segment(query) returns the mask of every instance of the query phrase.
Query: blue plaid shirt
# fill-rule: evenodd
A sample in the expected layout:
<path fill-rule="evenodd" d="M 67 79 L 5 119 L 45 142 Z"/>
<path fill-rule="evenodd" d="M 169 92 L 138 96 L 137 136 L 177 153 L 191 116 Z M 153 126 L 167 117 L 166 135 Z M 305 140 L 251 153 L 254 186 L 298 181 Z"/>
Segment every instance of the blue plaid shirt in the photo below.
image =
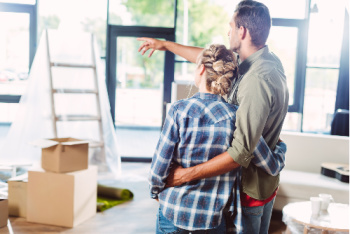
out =
<path fill-rule="evenodd" d="M 235 128 L 235 120 L 237 107 L 226 102 L 221 96 L 207 93 L 197 93 L 191 98 L 179 101 L 173 104 L 168 112 L 152 162 L 149 178 L 152 198 L 159 198 L 160 207 L 164 216 L 178 227 L 187 230 L 199 230 L 216 228 L 221 222 L 223 218 L 223 210 L 226 206 L 234 217 L 234 225 L 237 230 L 230 230 L 238 233 L 242 230 L 241 225 L 240 182 L 240 167 L 234 170 L 222 175 L 186 183 L 180 186 L 165 188 L 166 179 L 170 171 L 171 164 L 175 162 L 185 168 L 191 167 L 205 162 L 227 150 L 232 142 Z M 272 175 L 276 175 L 284 166 L 284 154 L 287 146 L 283 143 L 279 143 L 273 154 L 262 138 L 261 138 L 254 153 L 253 163 Z"/>

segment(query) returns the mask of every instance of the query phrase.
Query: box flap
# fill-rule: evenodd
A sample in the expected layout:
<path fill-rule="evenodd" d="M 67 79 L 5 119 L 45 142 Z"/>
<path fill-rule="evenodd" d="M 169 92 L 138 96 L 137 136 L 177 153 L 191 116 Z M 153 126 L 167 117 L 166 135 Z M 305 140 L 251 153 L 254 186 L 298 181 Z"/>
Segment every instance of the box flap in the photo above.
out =
<path fill-rule="evenodd" d="M 36 140 L 30 143 L 32 145 L 42 148 L 48 148 L 59 144 L 59 142 L 51 140 L 43 139 L 38 139 L 40 140 Z"/>
<path fill-rule="evenodd" d="M 90 142 L 88 141 L 84 141 L 80 140 L 78 141 L 73 141 L 61 142 L 61 145 L 71 145 L 86 144 Z"/>

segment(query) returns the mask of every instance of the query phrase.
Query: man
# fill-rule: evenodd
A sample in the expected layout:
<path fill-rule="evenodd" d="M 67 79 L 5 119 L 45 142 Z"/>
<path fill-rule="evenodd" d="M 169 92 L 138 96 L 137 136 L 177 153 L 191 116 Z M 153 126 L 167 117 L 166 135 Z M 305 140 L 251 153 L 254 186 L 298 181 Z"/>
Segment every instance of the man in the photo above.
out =
<path fill-rule="evenodd" d="M 172 173 L 168 181 L 169 185 L 176 186 L 194 180 L 216 176 L 227 172 L 242 165 L 242 192 L 241 199 L 243 210 L 243 233 L 268 233 L 269 224 L 274 200 L 278 187 L 279 175 L 273 177 L 251 163 L 253 152 L 261 135 L 263 136 L 270 149 L 274 149 L 278 141 L 288 106 L 288 91 L 283 68 L 279 59 L 271 53 L 265 44 L 271 27 L 271 20 L 268 8 L 264 4 L 254 1 L 240 1 L 230 22 L 229 36 L 231 49 L 238 54 L 240 60 L 239 71 L 240 75 L 232 87 L 231 93 L 228 97 L 228 101 L 239 106 L 236 115 L 236 128 L 231 146 L 227 151 L 202 164 L 189 168 L 183 168 L 177 167 Z M 144 42 L 139 49 L 144 54 L 147 50 L 152 49 L 150 56 L 157 50 L 168 50 L 192 62 L 195 61 L 202 48 L 185 46 L 172 42 L 146 38 L 138 38 Z"/>

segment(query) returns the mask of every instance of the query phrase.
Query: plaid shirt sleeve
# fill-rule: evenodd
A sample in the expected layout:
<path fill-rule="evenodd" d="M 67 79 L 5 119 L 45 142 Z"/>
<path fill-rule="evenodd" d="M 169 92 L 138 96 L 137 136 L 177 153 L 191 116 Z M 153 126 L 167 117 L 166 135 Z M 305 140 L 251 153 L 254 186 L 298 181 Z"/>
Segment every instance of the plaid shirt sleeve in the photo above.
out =
<path fill-rule="evenodd" d="M 263 137 L 260 137 L 259 141 L 253 153 L 254 156 L 251 162 L 256 166 L 260 168 L 270 175 L 274 176 L 278 175 L 285 165 L 285 154 L 287 150 L 287 145 L 283 142 L 279 142 L 276 146 L 274 152 L 273 150 L 272 152 L 266 143 Z"/>
<path fill-rule="evenodd" d="M 149 175 L 149 179 L 151 198 L 156 199 L 158 198 L 158 194 L 164 189 L 166 180 L 168 176 L 170 171 L 169 169 L 171 165 L 175 147 L 179 140 L 179 136 L 178 127 L 175 116 L 175 109 L 173 105 L 172 105 L 166 117 L 160 137 L 152 160 L 151 169 Z"/>

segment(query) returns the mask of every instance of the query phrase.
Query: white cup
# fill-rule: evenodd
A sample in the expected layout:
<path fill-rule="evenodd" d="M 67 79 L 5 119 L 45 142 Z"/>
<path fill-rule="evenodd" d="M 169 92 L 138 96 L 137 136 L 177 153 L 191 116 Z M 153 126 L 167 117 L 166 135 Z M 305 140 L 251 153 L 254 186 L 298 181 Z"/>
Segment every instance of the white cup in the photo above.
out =
<path fill-rule="evenodd" d="M 327 210 L 330 203 L 334 201 L 332 197 L 332 195 L 328 194 L 319 194 L 319 198 L 321 199 L 321 210 L 325 211 Z"/>
<path fill-rule="evenodd" d="M 310 197 L 311 205 L 311 209 L 313 217 L 314 216 L 319 214 L 321 209 L 321 203 L 322 201 L 320 197 Z"/>

